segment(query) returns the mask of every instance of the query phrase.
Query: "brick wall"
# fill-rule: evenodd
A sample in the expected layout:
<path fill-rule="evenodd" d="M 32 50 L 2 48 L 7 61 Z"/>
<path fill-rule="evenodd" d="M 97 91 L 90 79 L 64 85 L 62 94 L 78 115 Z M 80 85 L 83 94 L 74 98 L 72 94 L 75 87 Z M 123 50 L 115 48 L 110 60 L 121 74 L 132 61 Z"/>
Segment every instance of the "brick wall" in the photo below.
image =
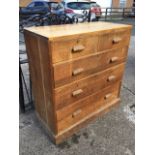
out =
<path fill-rule="evenodd" d="M 120 7 L 120 0 L 112 0 L 112 7 L 116 8 L 119 7 Z M 126 0 L 126 7 L 132 7 L 133 3 L 133 0 Z"/>
<path fill-rule="evenodd" d="M 127 0 L 126 7 L 132 7 L 133 5 L 133 0 Z"/>
<path fill-rule="evenodd" d="M 19 0 L 19 6 L 21 7 L 25 7 L 30 3 L 33 1 L 31 0 Z"/>
<path fill-rule="evenodd" d="M 112 0 L 112 7 L 115 8 L 119 7 L 119 4 L 120 0 Z"/>

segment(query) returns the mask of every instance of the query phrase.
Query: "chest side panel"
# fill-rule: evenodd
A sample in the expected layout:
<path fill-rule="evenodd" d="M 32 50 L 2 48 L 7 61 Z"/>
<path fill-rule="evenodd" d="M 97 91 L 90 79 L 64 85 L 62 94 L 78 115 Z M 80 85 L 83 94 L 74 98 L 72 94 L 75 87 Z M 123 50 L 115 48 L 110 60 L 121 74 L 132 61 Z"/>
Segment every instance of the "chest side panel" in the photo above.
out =
<path fill-rule="evenodd" d="M 39 115 L 40 119 L 44 122 L 49 130 L 55 133 L 56 133 L 54 113 L 54 105 L 52 99 L 52 89 L 53 85 L 52 80 L 53 78 L 52 69 L 50 65 L 50 60 L 49 51 L 48 40 L 42 37 L 36 36 L 33 34 L 32 34 L 25 32 L 26 47 L 27 47 L 29 63 L 30 65 L 30 72 L 32 81 L 32 85 L 35 102 L 35 106 L 36 110 Z"/>

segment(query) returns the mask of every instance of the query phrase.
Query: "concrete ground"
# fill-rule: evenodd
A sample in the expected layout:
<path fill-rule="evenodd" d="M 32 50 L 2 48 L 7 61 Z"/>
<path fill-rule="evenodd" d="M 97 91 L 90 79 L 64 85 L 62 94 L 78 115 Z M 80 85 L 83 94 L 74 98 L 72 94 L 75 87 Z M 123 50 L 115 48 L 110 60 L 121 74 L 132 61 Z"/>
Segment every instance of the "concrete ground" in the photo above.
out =
<path fill-rule="evenodd" d="M 133 30 L 131 38 L 130 46 L 128 55 L 128 59 L 124 76 L 123 81 L 121 92 L 121 97 L 122 101 L 119 107 L 114 109 L 105 115 L 99 118 L 72 136 L 62 143 L 57 146 L 53 144 L 48 136 L 44 131 L 39 123 L 33 110 L 29 111 L 24 114 L 20 113 L 19 122 L 19 143 L 20 141 L 19 149 L 20 155 L 135 155 L 135 126 L 134 119 L 135 87 L 134 89 L 135 83 L 134 79 L 135 75 L 135 48 L 134 44 L 135 40 L 134 34 L 134 30 Z M 20 45 L 21 48 L 23 48 L 24 45 Z M 20 35 L 20 39 L 22 39 L 22 35 Z M 132 21 L 133 26 L 135 21 Z"/>

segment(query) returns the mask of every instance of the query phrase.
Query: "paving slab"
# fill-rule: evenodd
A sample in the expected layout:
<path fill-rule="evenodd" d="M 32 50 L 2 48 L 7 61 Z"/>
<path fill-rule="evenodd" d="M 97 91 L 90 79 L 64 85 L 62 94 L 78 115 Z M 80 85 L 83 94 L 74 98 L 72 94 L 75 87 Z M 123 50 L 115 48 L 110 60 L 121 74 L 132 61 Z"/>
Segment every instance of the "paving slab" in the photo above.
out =
<path fill-rule="evenodd" d="M 87 126 L 88 127 L 83 128 L 78 132 L 72 136 L 62 143 L 57 146 L 52 143 L 50 139 L 41 126 L 33 110 L 25 114 L 20 114 L 20 154 L 23 155 L 80 155 L 103 155 L 101 154 L 110 155 L 134 155 L 134 145 L 135 147 L 134 138 L 134 123 L 127 112 L 125 110 L 130 104 L 134 103 L 134 99 L 133 95 L 129 91 L 122 87 L 121 94 L 122 101 L 119 107 L 114 109 L 104 116 L 98 118 Z M 130 113 L 134 114 L 130 110 Z"/>

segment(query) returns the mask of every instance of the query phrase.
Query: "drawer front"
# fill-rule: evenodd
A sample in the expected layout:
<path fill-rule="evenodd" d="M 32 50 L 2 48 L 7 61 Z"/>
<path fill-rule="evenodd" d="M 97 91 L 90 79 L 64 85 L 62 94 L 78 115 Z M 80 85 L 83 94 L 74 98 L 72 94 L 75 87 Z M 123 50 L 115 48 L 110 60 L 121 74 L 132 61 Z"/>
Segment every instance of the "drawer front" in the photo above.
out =
<path fill-rule="evenodd" d="M 78 57 L 92 53 L 93 53 L 97 52 L 98 36 L 87 36 L 89 37 L 78 38 L 70 40 L 62 41 L 56 41 L 51 43 L 52 55 L 52 63 L 54 63 L 61 62 L 61 61 L 73 59 Z"/>
<path fill-rule="evenodd" d="M 112 86 L 106 88 L 81 100 L 80 101 L 68 106 L 61 109 L 56 112 L 58 122 L 57 127 L 58 125 L 58 132 L 62 131 L 74 124 L 83 119 L 87 116 L 105 106 L 106 106 L 115 100 L 119 98 L 119 95 L 120 81 Z"/>
<path fill-rule="evenodd" d="M 114 48 L 118 48 L 122 47 L 127 46 L 129 45 L 130 37 L 130 30 L 122 30 L 124 31 L 120 30 L 121 31 L 117 30 L 116 32 L 105 34 L 99 36 L 99 38 L 98 51 L 102 51 L 108 49 Z"/>
<path fill-rule="evenodd" d="M 78 59 L 74 61 L 70 61 L 53 65 L 54 75 L 55 87 L 63 86 L 64 85 L 88 76 L 92 74 L 96 73 L 103 70 L 107 68 L 115 65 L 125 61 L 126 60 L 127 52 L 127 47 L 123 47 L 125 48 L 120 48 L 116 49 L 108 50 L 107 51 L 91 55 L 91 56 L 84 57 L 80 59 Z"/>
<path fill-rule="evenodd" d="M 77 101 L 100 90 L 109 85 L 113 84 L 117 81 L 121 80 L 123 73 L 125 65 L 124 63 L 123 63 L 111 68 L 88 77 L 65 86 L 55 89 L 54 90 L 54 101 L 56 109 L 59 109 L 67 105 Z"/>

